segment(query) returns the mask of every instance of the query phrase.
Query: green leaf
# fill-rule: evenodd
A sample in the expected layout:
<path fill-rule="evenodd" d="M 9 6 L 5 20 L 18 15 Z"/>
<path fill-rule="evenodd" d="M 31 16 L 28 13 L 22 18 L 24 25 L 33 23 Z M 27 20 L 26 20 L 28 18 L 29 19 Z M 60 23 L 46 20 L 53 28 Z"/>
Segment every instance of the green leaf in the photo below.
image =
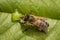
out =
<path fill-rule="evenodd" d="M 17 22 L 12 22 L 11 18 L 11 14 L 5 13 L 0 13 L 0 40 L 59 40 L 60 38 L 60 31 L 59 33 L 60 27 L 60 20 L 48 19 L 46 20 L 49 24 L 50 25 L 48 29 L 49 30 L 46 34 L 37 30 L 33 27 L 32 27 L 26 31 L 23 31 L 30 26 L 27 25 L 25 26 Z"/>
<path fill-rule="evenodd" d="M 60 31 L 59 33 L 60 29 L 60 20 L 57 19 L 60 19 L 60 0 L 0 0 L 0 40 L 60 40 Z M 33 27 L 32 27 L 26 31 L 24 31 L 25 29 L 29 27 L 29 25 L 25 25 L 21 24 L 18 22 L 12 22 L 12 18 L 11 20 L 12 15 L 10 14 L 13 14 L 13 21 L 18 20 L 20 15 L 18 15 L 20 14 L 16 15 L 14 13 L 17 8 L 17 11 L 21 14 L 29 14 L 31 10 L 33 11 L 33 15 L 46 17 L 49 19 L 46 20 L 49 24 L 48 32 L 46 34 L 35 29 L 37 28 Z M 17 17 L 16 18 L 16 16 L 17 16 Z M 51 20 L 51 18 L 52 18 L 52 19 Z"/>

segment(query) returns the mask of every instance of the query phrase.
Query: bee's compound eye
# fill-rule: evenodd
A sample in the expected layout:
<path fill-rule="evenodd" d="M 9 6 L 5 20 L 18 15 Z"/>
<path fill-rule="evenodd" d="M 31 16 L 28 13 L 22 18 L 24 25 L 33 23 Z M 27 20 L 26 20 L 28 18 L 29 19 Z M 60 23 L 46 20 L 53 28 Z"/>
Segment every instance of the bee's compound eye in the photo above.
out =
<path fill-rule="evenodd" d="M 29 17 L 29 15 L 25 15 L 24 17 L 24 21 L 27 21 Z"/>
<path fill-rule="evenodd" d="M 34 20 L 33 16 L 30 16 L 29 19 L 30 22 L 33 22 Z"/>

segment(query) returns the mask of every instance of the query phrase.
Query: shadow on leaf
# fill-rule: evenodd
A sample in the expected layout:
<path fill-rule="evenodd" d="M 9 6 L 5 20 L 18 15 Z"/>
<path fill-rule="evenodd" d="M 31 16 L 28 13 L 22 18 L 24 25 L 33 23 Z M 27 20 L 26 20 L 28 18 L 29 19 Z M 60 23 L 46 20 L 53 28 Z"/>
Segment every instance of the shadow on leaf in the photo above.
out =
<path fill-rule="evenodd" d="M 30 36 L 28 37 L 34 38 L 38 40 L 39 39 L 43 40 L 47 37 L 46 36 L 49 36 L 47 35 L 48 33 L 49 32 L 46 33 L 36 30 L 36 27 L 31 26 L 27 25 L 21 24 L 21 29 L 23 33 L 27 36 Z M 28 28 L 30 29 L 27 29 Z"/>

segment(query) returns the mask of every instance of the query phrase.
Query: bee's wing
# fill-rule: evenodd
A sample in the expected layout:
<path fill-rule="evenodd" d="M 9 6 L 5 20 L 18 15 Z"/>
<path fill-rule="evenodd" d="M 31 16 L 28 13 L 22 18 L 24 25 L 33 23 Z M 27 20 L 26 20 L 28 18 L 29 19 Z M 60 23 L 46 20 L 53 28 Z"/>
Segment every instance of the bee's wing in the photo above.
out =
<path fill-rule="evenodd" d="M 47 20 L 47 18 L 45 17 L 40 17 L 41 20 Z"/>

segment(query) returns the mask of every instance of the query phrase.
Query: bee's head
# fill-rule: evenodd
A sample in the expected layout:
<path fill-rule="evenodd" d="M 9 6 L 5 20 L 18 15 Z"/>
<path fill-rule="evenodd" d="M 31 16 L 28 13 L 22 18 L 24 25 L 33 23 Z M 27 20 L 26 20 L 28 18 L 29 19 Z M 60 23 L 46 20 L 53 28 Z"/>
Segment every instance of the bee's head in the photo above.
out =
<path fill-rule="evenodd" d="M 21 17 L 19 17 L 25 21 L 27 21 L 29 19 L 29 15 L 27 14 Z"/>
<path fill-rule="evenodd" d="M 34 22 L 32 21 L 34 21 L 34 17 L 30 15 L 28 15 L 28 14 L 24 16 L 24 21 Z"/>
<path fill-rule="evenodd" d="M 29 16 L 27 13 L 26 15 L 25 15 L 21 17 L 20 18 L 20 23 L 25 23 L 27 20 L 28 22 Z"/>
<path fill-rule="evenodd" d="M 26 14 L 26 16 L 25 14 L 23 20 L 25 21 L 29 21 L 28 20 L 30 16 L 31 15 Z"/>

